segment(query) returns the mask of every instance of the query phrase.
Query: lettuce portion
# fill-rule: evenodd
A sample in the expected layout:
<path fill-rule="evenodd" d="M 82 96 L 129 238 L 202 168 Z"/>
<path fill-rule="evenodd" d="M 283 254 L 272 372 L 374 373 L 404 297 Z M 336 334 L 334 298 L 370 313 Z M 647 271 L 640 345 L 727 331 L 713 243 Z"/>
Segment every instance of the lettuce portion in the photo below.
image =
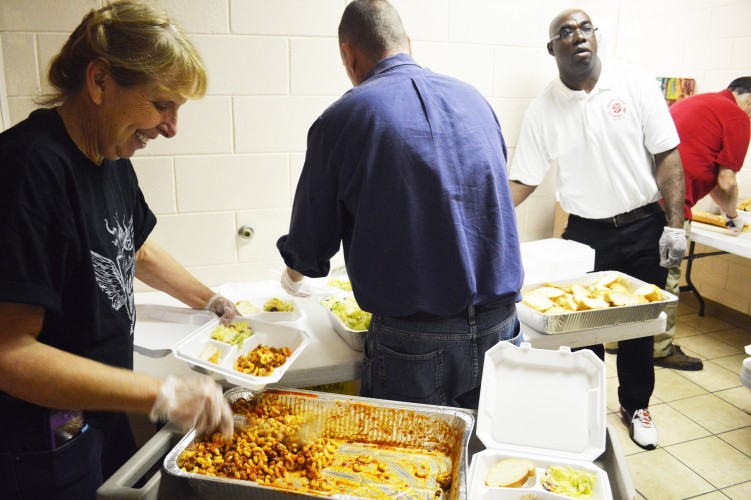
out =
<path fill-rule="evenodd" d="M 593 497 L 593 490 L 596 478 L 595 474 L 588 471 L 568 466 L 562 466 L 552 465 L 547 470 L 541 481 L 542 485 L 546 490 L 573 498 L 590 499 Z"/>

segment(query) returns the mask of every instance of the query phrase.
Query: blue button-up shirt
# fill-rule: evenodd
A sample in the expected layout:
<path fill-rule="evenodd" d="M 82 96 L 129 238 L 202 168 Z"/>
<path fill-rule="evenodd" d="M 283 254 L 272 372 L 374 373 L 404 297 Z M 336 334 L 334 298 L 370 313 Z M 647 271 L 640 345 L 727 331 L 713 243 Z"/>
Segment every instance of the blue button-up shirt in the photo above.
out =
<path fill-rule="evenodd" d="M 309 277 L 320 277 L 328 274 L 331 257 L 343 246 L 347 270 L 359 305 L 366 311 L 391 316 L 404 316 L 419 312 L 445 316 L 458 313 L 470 305 L 495 305 L 518 302 L 523 275 L 514 209 L 506 174 L 506 147 L 497 118 L 487 101 L 472 86 L 420 67 L 409 55 L 399 54 L 380 61 L 364 81 L 326 109 L 309 130 L 306 158 L 295 196 L 289 233 L 276 243 L 287 266 Z"/>

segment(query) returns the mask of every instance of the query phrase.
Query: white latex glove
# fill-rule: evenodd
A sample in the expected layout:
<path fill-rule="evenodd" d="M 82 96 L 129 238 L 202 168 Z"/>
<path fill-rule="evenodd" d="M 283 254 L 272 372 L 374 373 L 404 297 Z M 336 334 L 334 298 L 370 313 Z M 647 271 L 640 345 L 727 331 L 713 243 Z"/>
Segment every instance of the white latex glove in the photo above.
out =
<path fill-rule="evenodd" d="M 660 266 L 668 268 L 675 267 L 680 265 L 686 251 L 687 246 L 686 239 L 686 234 L 684 229 L 665 227 L 659 242 L 660 262 Z"/>
<path fill-rule="evenodd" d="M 155 402 L 150 412 L 149 417 L 152 422 L 165 419 L 172 421 L 183 431 L 187 431 L 195 427 L 198 435 L 210 435 L 217 431 L 221 433 L 225 443 L 229 443 L 233 435 L 233 421 L 231 408 L 224 398 L 221 387 L 210 377 L 197 374 L 183 377 L 168 375 L 160 389 Z"/>
<path fill-rule="evenodd" d="M 744 223 L 742 216 L 739 214 L 736 215 L 736 217 L 732 218 L 725 213 L 726 223 L 726 227 L 732 231 L 735 235 L 739 235 L 743 231 Z"/>
<path fill-rule="evenodd" d="M 281 285 L 284 290 L 289 294 L 293 296 L 304 297 L 309 297 L 310 293 L 302 290 L 303 279 L 298 281 L 294 281 L 290 275 L 290 269 L 286 268 L 281 275 Z"/>
<path fill-rule="evenodd" d="M 235 317 L 240 315 L 232 301 L 218 294 L 216 294 L 210 299 L 204 307 L 204 309 L 213 312 L 221 317 L 221 322 L 226 325 L 230 324 Z"/>

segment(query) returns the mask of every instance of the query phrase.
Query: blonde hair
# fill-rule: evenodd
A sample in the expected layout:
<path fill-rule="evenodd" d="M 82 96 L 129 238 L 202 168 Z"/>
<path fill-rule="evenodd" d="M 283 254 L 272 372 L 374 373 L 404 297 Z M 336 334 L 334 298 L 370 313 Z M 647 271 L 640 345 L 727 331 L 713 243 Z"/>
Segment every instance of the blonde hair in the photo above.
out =
<path fill-rule="evenodd" d="M 138 0 L 119 0 L 99 9 L 90 11 L 70 36 L 61 50 L 50 63 L 48 77 L 53 90 L 39 99 L 40 104 L 52 105 L 61 103 L 79 92 L 83 88 L 87 67 L 92 60 L 99 59 L 105 63 L 111 76 L 120 86 L 131 87 L 156 83 L 163 89 L 189 99 L 199 99 L 205 95 L 207 86 L 207 76 L 203 61 L 193 45 L 171 20 L 168 14 Z"/>

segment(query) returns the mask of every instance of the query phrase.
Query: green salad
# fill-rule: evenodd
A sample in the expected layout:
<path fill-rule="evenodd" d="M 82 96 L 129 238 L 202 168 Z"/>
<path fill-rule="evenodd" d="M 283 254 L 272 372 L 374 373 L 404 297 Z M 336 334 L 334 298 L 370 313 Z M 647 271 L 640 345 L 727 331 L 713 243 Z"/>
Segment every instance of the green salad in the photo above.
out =
<path fill-rule="evenodd" d="M 344 280 L 336 278 L 331 278 L 327 284 L 328 286 L 338 288 L 345 291 L 352 291 L 352 286 L 350 280 Z"/>
<path fill-rule="evenodd" d="M 362 331 L 368 330 L 371 318 L 371 313 L 363 311 L 359 306 L 353 297 L 330 297 L 325 299 L 321 299 L 321 303 L 326 307 L 350 329 Z"/>
<path fill-rule="evenodd" d="M 573 498 L 590 499 L 593 497 L 593 489 L 596 479 L 595 474 L 588 471 L 568 466 L 562 466 L 552 465 L 547 470 L 541 481 L 542 485 L 546 490 Z"/>
<path fill-rule="evenodd" d="M 212 331 L 211 338 L 218 341 L 233 345 L 237 345 L 240 350 L 244 341 L 254 333 L 250 326 L 244 321 L 237 322 L 227 326 L 220 324 Z"/>

